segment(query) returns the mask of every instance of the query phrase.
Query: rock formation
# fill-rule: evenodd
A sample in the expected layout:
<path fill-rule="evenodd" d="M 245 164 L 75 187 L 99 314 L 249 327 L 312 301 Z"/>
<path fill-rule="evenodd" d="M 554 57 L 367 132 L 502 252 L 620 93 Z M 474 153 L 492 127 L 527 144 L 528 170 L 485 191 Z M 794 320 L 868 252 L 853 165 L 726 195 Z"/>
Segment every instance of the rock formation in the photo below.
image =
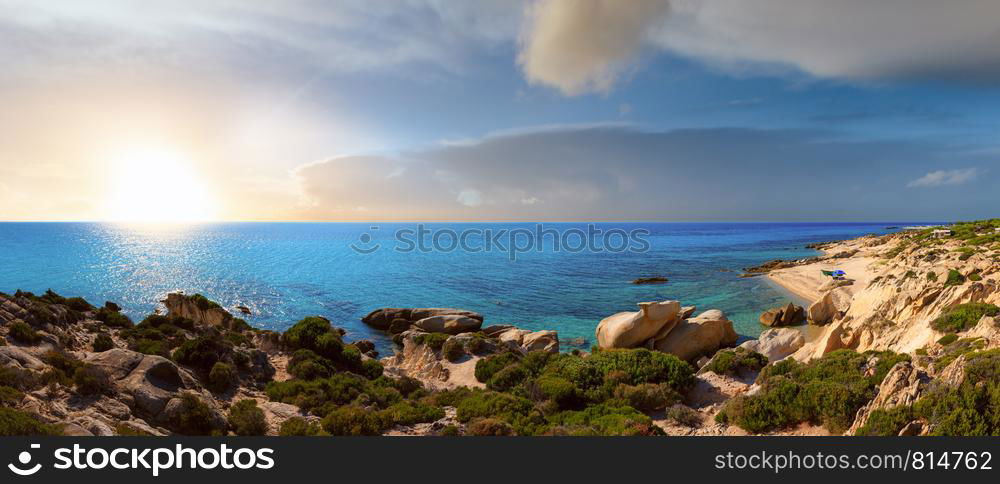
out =
<path fill-rule="evenodd" d="M 453 334 L 478 331 L 484 319 L 479 313 L 453 308 L 382 308 L 374 311 L 362 318 L 362 322 L 374 328 L 396 334 L 401 333 L 415 326 L 423 331 Z"/>
<path fill-rule="evenodd" d="M 604 319 L 597 325 L 596 336 L 600 348 L 630 348 L 637 347 L 660 334 L 668 334 L 680 321 L 681 304 L 677 301 L 665 301 L 661 302 L 644 302 L 638 304 L 640 310 L 636 312 L 621 312 Z"/>
<path fill-rule="evenodd" d="M 762 313 L 759 320 L 761 324 L 771 327 L 791 326 L 799 324 L 805 321 L 805 309 L 792 303 L 789 303 L 785 306 L 771 309 Z"/>

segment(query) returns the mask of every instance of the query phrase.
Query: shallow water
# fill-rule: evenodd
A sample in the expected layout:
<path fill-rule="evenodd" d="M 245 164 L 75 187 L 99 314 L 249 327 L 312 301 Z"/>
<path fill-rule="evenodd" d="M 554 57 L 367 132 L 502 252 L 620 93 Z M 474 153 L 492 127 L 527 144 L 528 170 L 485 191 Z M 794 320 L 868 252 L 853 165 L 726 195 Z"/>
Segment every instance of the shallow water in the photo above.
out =
<path fill-rule="evenodd" d="M 633 310 L 638 301 L 678 299 L 687 305 L 724 310 L 743 337 L 756 337 L 763 328 L 756 322 L 760 311 L 796 299 L 761 278 L 739 278 L 741 268 L 778 258 L 802 258 L 816 254 L 804 244 L 890 231 L 887 226 L 904 226 L 904 222 L 876 223 L 810 223 L 788 224 L 738 223 L 657 223 L 597 224 L 599 229 L 649 230 L 647 252 L 602 253 L 555 251 L 552 243 L 520 255 L 513 262 L 505 252 L 396 252 L 395 231 L 417 227 L 409 224 L 381 224 L 373 231 L 370 224 L 310 223 L 233 223 L 168 227 L 130 226 L 94 223 L 0 223 L 0 291 L 9 292 L 19 289 L 42 292 L 48 288 L 67 296 L 80 295 L 97 304 L 115 300 L 135 320 L 153 311 L 166 293 L 173 291 L 199 292 L 231 309 L 245 304 L 254 314 L 246 319 L 257 327 L 282 330 L 306 315 L 320 314 L 349 331 L 348 339 L 373 338 L 382 350 L 388 349 L 388 339 L 360 323 L 360 317 L 379 306 L 459 307 L 483 313 L 487 324 L 510 323 L 529 329 L 556 329 L 562 339 L 583 338 L 582 348 L 593 343 L 593 331 L 600 319 L 619 311 Z M 432 224 L 428 228 L 462 230 L 536 229 L 534 224 Z M 670 282 L 662 285 L 632 285 L 633 278 L 663 274 Z M 564 231 L 588 227 L 580 224 L 547 224 L 543 227 Z M 381 249 L 366 255 L 350 249 L 351 243 L 364 249 L 378 244 Z"/>

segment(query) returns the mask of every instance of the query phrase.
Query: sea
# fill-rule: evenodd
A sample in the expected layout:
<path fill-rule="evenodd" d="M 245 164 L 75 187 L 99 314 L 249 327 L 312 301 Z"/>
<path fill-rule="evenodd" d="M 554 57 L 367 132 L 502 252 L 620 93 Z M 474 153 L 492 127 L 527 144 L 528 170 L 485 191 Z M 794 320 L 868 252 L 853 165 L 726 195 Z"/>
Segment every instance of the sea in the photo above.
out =
<path fill-rule="evenodd" d="M 486 324 L 511 324 L 530 330 L 557 330 L 565 350 L 591 347 L 598 321 L 617 312 L 635 310 L 637 302 L 675 299 L 702 310 L 721 309 L 733 322 L 741 338 L 754 338 L 764 329 L 757 320 L 763 310 L 789 302 L 805 303 L 762 277 L 742 278 L 742 269 L 774 259 L 800 259 L 818 254 L 806 244 L 893 232 L 914 222 L 844 223 L 434 223 L 228 223 L 180 225 L 136 225 L 101 223 L 0 223 L 0 292 L 12 293 L 18 289 L 40 293 L 50 289 L 64 296 L 82 296 L 95 305 L 116 301 L 135 322 L 162 307 L 161 300 L 172 291 L 203 294 L 259 328 L 282 330 L 309 315 L 320 315 L 347 331 L 346 340 L 371 339 L 383 354 L 392 350 L 389 337 L 362 324 L 361 317 L 379 307 L 455 307 L 483 313 Z M 650 285 L 632 284 L 639 277 L 666 277 L 667 283 Z M 236 307 L 248 307 L 251 315 L 242 315 Z"/>

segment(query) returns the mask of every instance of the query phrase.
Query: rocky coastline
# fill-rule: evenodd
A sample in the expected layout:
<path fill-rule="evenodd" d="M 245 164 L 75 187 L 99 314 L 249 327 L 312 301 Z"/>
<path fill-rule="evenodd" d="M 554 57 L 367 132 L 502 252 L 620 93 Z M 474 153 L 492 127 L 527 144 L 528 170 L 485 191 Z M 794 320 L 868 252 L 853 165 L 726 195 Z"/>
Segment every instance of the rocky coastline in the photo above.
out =
<path fill-rule="evenodd" d="M 361 322 L 390 336 L 397 347 L 393 355 L 378 355 L 371 340 L 346 341 L 344 332 L 322 317 L 306 317 L 282 333 L 257 329 L 201 295 L 169 294 L 163 302 L 166 311 L 133 323 L 112 301 L 100 306 L 51 292 L 0 294 L 0 435 L 749 435 L 997 435 L 1000 386 L 1000 244 L 997 220 L 957 224 L 951 237 L 934 237 L 930 229 L 817 244 L 823 255 L 795 261 L 776 261 L 745 270 L 777 283 L 810 303 L 804 307 L 791 302 L 761 313 L 761 337 L 741 343 L 723 311 L 685 306 L 679 301 L 640 302 L 636 310 L 609 315 L 596 325 L 593 349 L 562 351 L 556 331 L 530 331 L 508 324 L 486 324 L 488 315 L 455 308 L 377 308 Z M 845 270 L 846 277 L 833 280 L 822 271 Z"/>

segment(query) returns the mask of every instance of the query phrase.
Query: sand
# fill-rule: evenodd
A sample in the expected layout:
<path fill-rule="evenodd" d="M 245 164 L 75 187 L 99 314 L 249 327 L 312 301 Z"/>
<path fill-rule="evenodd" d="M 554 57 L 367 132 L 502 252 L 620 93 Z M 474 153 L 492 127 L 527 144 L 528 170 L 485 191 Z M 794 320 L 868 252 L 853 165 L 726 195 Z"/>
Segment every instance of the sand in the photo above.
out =
<path fill-rule="evenodd" d="M 829 276 L 823 275 L 822 271 L 842 270 L 846 272 L 846 277 L 855 281 L 853 285 L 844 287 L 852 293 L 868 286 L 874 276 L 874 272 L 868 268 L 876 260 L 869 257 L 853 257 L 851 258 L 830 260 L 772 271 L 768 275 L 769 279 L 794 294 L 812 303 L 822 297 L 819 289 L 822 285 L 830 280 Z"/>

